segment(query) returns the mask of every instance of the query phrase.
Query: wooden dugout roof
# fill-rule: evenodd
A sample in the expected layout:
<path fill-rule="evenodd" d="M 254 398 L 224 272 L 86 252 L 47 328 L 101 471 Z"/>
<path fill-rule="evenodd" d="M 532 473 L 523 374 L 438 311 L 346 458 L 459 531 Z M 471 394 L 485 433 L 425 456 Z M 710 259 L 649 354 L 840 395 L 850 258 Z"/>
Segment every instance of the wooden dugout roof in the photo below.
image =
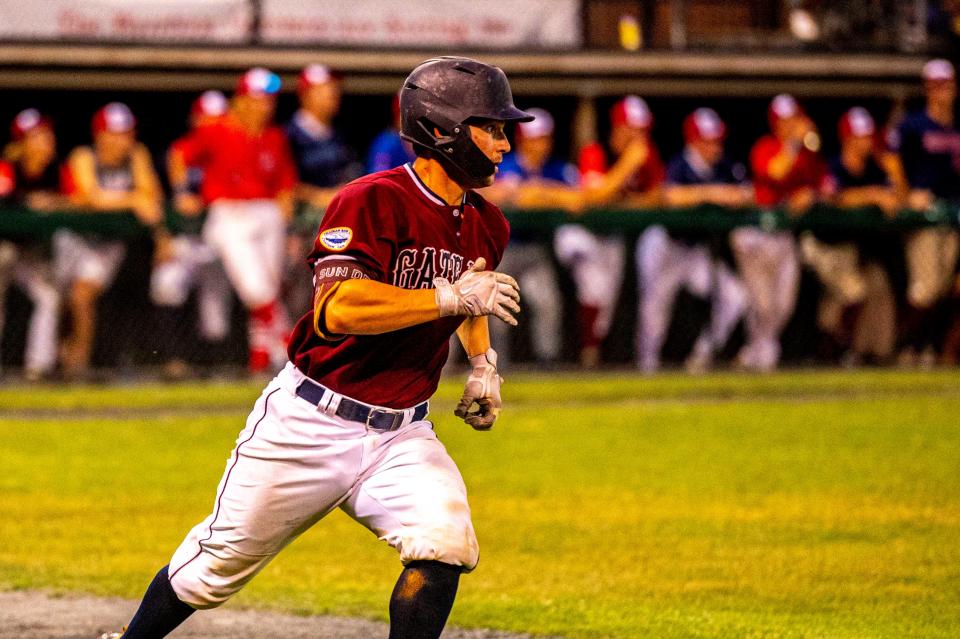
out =
<path fill-rule="evenodd" d="M 898 99 L 919 92 L 919 76 L 925 57 L 907 55 L 758 52 L 741 53 L 701 52 L 625 52 L 591 51 L 555 54 L 533 53 L 462 52 L 502 66 L 510 76 L 517 95 L 569 95 L 587 97 L 635 92 L 645 95 L 738 97 L 789 91 L 808 96 L 888 97 Z M 289 90 L 299 70 L 308 63 L 325 63 L 346 73 L 345 91 L 360 94 L 388 94 L 396 90 L 410 69 L 436 52 L 418 51 L 369 51 L 291 48 L 57 44 L 0 43 L 0 89 L 93 89 L 196 91 L 210 88 L 231 89 L 239 72 L 252 66 L 266 66 L 282 75 Z"/>

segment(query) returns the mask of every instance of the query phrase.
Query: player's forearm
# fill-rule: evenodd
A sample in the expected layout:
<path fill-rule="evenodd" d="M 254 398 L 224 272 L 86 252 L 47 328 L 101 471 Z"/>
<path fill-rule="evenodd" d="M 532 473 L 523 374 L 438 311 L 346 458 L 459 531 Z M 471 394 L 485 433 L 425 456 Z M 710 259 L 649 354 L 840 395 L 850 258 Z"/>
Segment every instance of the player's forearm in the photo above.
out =
<path fill-rule="evenodd" d="M 418 290 L 409 290 L 370 280 L 358 280 L 341 281 L 334 285 L 328 295 L 320 298 L 315 309 L 315 325 L 319 333 L 334 335 L 367 335 L 380 334 L 405 328 L 437 319 L 441 316 L 434 289 Z"/>
<path fill-rule="evenodd" d="M 888 187 L 878 186 L 867 186 L 844 189 L 837 194 L 834 199 L 834 204 L 842 208 L 855 208 L 871 206 L 882 206 L 890 200 L 892 192 Z"/>
<path fill-rule="evenodd" d="M 468 357 L 473 357 L 480 354 L 486 353 L 490 347 L 489 326 L 487 317 L 475 317 L 468 318 L 458 327 L 457 332 L 458 337 L 466 352 Z"/>
<path fill-rule="evenodd" d="M 799 155 L 799 144 L 793 143 L 785 143 L 779 153 L 771 158 L 766 168 L 766 173 L 769 179 L 778 182 L 784 179 L 793 167 Z"/>

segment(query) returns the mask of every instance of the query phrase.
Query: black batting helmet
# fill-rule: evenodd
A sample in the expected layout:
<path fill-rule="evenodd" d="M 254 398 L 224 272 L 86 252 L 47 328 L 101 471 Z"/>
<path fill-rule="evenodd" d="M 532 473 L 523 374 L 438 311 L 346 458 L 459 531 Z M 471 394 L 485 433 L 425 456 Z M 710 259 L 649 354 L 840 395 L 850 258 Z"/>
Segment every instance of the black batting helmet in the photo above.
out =
<path fill-rule="evenodd" d="M 423 62 L 412 71 L 404 83 L 400 95 L 401 137 L 418 147 L 429 150 L 444 166 L 451 178 L 466 188 L 475 188 L 488 185 L 495 172 L 495 166 L 473 142 L 467 125 L 470 120 L 516 121 L 523 122 L 532 120 L 533 116 L 515 107 L 507 78 L 501 69 L 469 58 L 459 57 L 438 57 Z"/>

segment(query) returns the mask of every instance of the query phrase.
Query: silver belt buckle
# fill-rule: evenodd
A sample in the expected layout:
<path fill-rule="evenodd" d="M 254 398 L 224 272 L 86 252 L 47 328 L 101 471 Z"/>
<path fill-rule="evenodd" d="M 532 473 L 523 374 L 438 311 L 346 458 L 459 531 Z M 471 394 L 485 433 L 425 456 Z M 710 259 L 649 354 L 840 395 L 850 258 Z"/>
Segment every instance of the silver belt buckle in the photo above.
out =
<path fill-rule="evenodd" d="M 380 430 L 388 432 L 395 430 L 402 424 L 404 417 L 404 413 L 386 409 L 376 408 L 372 408 L 368 414 L 365 424 L 368 429 Z M 371 423 L 376 414 L 391 415 L 393 420 L 389 428 L 383 429 L 377 428 L 372 426 Z"/>

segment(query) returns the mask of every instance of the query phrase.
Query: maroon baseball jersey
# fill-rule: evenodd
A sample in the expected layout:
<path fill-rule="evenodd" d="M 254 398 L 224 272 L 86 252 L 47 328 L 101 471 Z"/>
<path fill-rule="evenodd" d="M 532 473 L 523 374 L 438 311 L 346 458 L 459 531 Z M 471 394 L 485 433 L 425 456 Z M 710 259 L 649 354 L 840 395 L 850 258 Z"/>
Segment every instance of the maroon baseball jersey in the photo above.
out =
<path fill-rule="evenodd" d="M 407 289 L 432 289 L 434 277 L 443 277 L 453 282 L 480 257 L 485 257 L 489 270 L 498 266 L 508 241 L 509 225 L 499 209 L 474 192 L 468 192 L 460 205 L 448 205 L 424 185 L 409 164 L 363 177 L 345 186 L 327 208 L 309 260 L 316 283 L 365 277 Z M 450 317 L 379 335 L 362 336 L 350 335 L 327 340 L 315 333 L 312 309 L 300 318 L 291 335 L 289 358 L 304 374 L 337 392 L 366 403 L 397 409 L 409 408 L 429 398 L 435 391 L 447 356 L 450 337 L 465 318 Z"/>

